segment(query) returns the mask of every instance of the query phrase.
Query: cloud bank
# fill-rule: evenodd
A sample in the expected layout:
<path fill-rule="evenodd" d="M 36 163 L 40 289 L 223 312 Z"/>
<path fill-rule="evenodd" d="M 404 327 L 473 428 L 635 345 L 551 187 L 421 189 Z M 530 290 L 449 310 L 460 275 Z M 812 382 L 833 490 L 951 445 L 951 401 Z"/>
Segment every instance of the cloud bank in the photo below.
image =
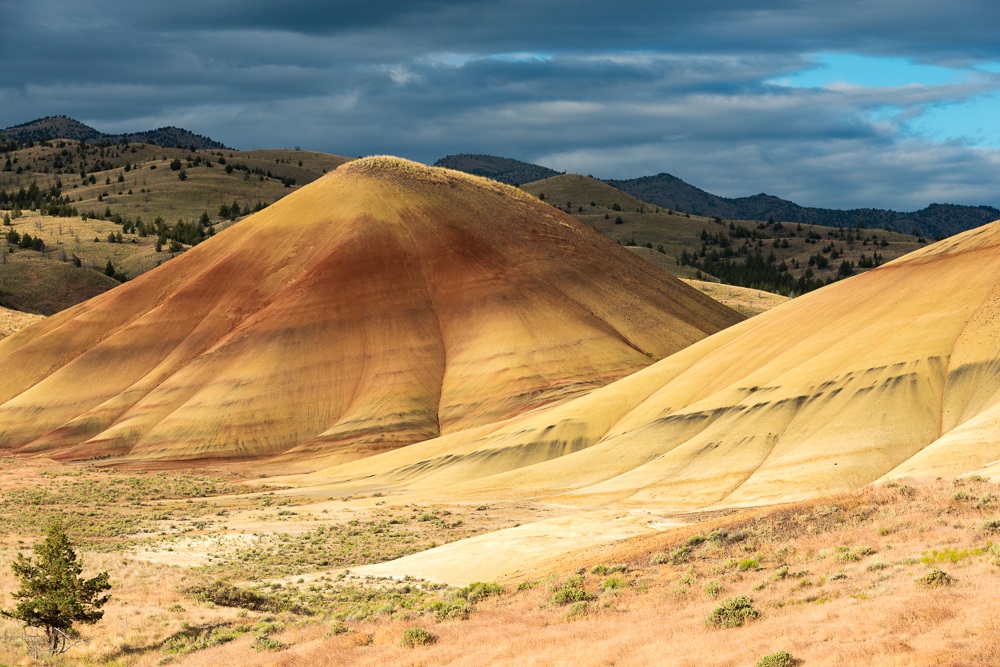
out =
<path fill-rule="evenodd" d="M 950 107 L 987 101 L 1000 92 L 1000 42 L 995 37 L 1000 5 L 983 0 L 945 3 L 916 0 L 818 2 L 814 0 L 633 2 L 491 0 L 487 2 L 240 1 L 141 3 L 107 0 L 86 3 L 49 0 L 28 3 L 0 0 L 6 27 L 0 46 L 0 127 L 51 114 L 67 114 L 107 132 L 133 131 L 177 124 L 239 148 L 294 146 L 349 155 L 392 153 L 426 162 L 454 152 L 494 153 L 597 176 L 622 178 L 667 171 L 719 195 L 740 196 L 765 191 L 811 206 L 917 209 L 933 201 L 1000 205 L 1000 151 L 980 140 L 975 128 L 951 127 L 946 135 L 927 133 L 921 119 L 934 112 L 938 126 Z M 874 86 L 835 80 L 823 85 L 794 85 L 795 74 L 821 67 L 821 53 L 892 58 L 953 69 L 950 80 Z"/>

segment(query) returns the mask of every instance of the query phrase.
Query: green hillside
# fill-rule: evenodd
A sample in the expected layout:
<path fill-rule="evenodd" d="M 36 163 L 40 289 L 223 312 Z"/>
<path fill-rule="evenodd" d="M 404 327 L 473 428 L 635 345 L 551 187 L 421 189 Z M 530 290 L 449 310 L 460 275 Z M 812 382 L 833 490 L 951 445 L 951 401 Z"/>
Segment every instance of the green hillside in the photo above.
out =
<path fill-rule="evenodd" d="M 572 215 L 623 245 L 654 250 L 661 256 L 651 261 L 681 278 L 704 278 L 791 296 L 803 293 L 894 259 L 924 245 L 926 240 L 906 234 L 881 230 L 835 228 L 808 224 L 731 220 L 696 215 L 686 212 L 659 207 L 622 192 L 596 178 L 566 173 L 524 185 L 523 189 Z"/>

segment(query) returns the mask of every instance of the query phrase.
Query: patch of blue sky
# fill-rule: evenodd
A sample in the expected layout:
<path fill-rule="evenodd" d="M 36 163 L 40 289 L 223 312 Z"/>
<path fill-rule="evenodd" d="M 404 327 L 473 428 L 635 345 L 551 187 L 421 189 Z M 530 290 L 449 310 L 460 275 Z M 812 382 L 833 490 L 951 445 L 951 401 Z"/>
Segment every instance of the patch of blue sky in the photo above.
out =
<path fill-rule="evenodd" d="M 910 130 L 922 136 L 943 141 L 956 141 L 974 146 L 1000 148 L 1000 93 L 994 92 L 966 100 L 925 107 L 922 113 L 906 123 Z"/>
<path fill-rule="evenodd" d="M 782 78 L 774 83 L 792 87 L 823 87 L 838 83 L 867 87 L 893 87 L 920 84 L 932 86 L 958 82 L 969 75 L 970 71 L 917 63 L 904 58 L 877 57 L 855 54 L 823 53 L 814 56 L 816 66 Z"/>
<path fill-rule="evenodd" d="M 815 66 L 773 81 L 774 84 L 796 88 L 816 88 L 849 85 L 870 88 L 902 87 L 915 85 L 936 86 L 958 83 L 987 74 L 1000 74 L 1000 62 L 982 63 L 973 67 L 957 69 L 919 63 L 903 58 L 878 57 L 853 54 L 823 53 L 814 56 Z M 912 133 L 936 141 L 956 141 L 970 145 L 985 147 L 1000 147 L 1000 92 L 992 90 L 968 99 L 941 102 L 925 105 L 902 124 Z M 869 115 L 876 120 L 891 119 L 902 110 L 898 107 L 886 106 L 872 110 Z"/>

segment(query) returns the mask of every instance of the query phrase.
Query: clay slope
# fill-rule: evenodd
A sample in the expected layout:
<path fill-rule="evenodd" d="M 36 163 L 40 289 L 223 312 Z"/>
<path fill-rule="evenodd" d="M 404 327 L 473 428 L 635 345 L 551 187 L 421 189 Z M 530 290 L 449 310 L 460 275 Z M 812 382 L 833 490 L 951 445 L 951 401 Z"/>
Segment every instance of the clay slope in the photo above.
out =
<path fill-rule="evenodd" d="M 349 459 L 503 418 L 598 387 L 641 368 L 741 319 L 736 313 L 642 262 L 590 229 L 516 189 L 479 178 L 391 158 L 370 158 L 351 162 L 155 270 L 0 342 L 0 448 L 67 458 L 113 457 L 134 460 L 178 460 L 235 457 L 326 455 L 336 460 Z"/>
<path fill-rule="evenodd" d="M 589 507 L 610 505 L 685 509 L 777 502 L 857 487 L 890 475 L 951 476 L 972 472 L 1000 476 L 1000 271 L 1000 226 L 998 222 L 939 243 L 860 276 L 805 295 L 719 333 L 637 373 L 573 401 L 496 426 L 443 437 L 397 452 L 325 471 L 305 481 L 341 487 L 400 488 L 471 498 L 536 498 Z"/>

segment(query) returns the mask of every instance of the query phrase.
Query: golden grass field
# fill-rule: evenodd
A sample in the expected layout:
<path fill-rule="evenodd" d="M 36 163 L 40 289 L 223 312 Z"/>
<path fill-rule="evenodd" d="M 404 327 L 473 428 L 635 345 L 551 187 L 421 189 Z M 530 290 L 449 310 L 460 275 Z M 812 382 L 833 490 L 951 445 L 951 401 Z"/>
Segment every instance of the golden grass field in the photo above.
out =
<path fill-rule="evenodd" d="M 476 592 L 417 580 L 364 579 L 341 573 L 355 563 L 503 527 L 560 507 L 446 504 L 423 506 L 386 497 L 314 498 L 295 490 L 238 489 L 247 476 L 208 470 L 191 473 L 102 470 L 20 457 L 2 458 L 0 562 L 5 564 L 39 538 L 47 516 L 65 514 L 89 576 L 101 569 L 110 572 L 113 597 L 100 624 L 82 627 L 83 642 L 47 664 L 162 665 L 244 664 L 249 665 L 752 665 L 768 654 L 786 650 L 803 665 L 967 665 L 996 663 L 1000 652 L 993 602 L 1000 590 L 1000 515 L 997 486 L 978 478 L 893 481 L 838 495 L 770 508 L 675 515 L 676 524 L 639 536 L 525 563 L 522 572 Z M 740 627 L 714 627 L 707 621 L 714 608 L 737 596 L 747 596 L 759 616 Z M 0 664 L 30 664 L 17 622 L 0 619 Z M 225 590 L 219 579 L 253 592 L 270 608 L 246 608 L 196 592 Z M 0 607 L 8 607 L 17 584 L 7 566 L 0 567 Z M 403 647 L 404 631 L 416 627 L 431 634 L 432 644 Z M 920 581 L 937 568 L 953 578 L 951 585 L 930 588 Z M 324 549 L 312 549 L 320 525 L 330 532 Z M 319 567 L 315 555 L 344 559 L 334 566 Z M 352 540 L 368 546 L 363 549 L 342 548 Z M 222 545 L 243 544 L 231 554 Z M 207 552 L 192 545 L 214 543 Z"/>
<path fill-rule="evenodd" d="M 725 305 L 748 317 L 752 317 L 784 303 L 790 299 L 782 295 L 755 289 L 693 279 L 684 279 L 685 282 Z"/>
<path fill-rule="evenodd" d="M 8 336 L 42 319 L 42 316 L 13 310 L 6 308 L 0 307 L 0 338 Z"/>

